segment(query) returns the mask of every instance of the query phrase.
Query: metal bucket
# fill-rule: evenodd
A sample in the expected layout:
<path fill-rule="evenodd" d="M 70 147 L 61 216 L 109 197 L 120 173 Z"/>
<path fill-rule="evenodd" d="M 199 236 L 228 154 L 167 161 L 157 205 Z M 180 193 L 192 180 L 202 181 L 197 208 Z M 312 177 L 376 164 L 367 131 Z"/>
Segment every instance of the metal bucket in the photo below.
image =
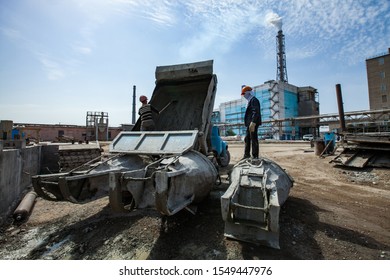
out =
<path fill-rule="evenodd" d="M 325 147 L 325 142 L 322 140 L 315 140 L 314 144 L 315 150 L 315 155 L 319 156 L 324 151 Z"/>
<path fill-rule="evenodd" d="M 222 217 L 225 222 L 225 236 L 231 238 L 257 244 L 263 244 L 275 248 L 279 248 L 279 213 L 281 205 L 287 200 L 290 189 L 293 185 L 293 179 L 278 165 L 274 162 L 264 158 L 253 160 L 245 160 L 241 161 L 234 166 L 230 177 L 231 183 L 228 189 L 221 198 L 221 205 Z"/>

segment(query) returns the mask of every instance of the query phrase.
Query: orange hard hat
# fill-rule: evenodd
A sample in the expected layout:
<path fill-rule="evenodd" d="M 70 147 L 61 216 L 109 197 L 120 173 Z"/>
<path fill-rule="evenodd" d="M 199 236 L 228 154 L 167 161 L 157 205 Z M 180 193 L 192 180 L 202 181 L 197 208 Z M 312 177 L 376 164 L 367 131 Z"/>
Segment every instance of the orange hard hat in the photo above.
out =
<path fill-rule="evenodd" d="M 248 91 L 252 91 L 252 88 L 249 86 L 244 86 L 243 88 L 242 86 L 241 95 L 242 95 L 246 94 L 244 93 Z"/>
<path fill-rule="evenodd" d="M 142 95 L 139 97 L 139 100 L 140 102 L 144 102 L 148 100 L 146 96 Z"/>

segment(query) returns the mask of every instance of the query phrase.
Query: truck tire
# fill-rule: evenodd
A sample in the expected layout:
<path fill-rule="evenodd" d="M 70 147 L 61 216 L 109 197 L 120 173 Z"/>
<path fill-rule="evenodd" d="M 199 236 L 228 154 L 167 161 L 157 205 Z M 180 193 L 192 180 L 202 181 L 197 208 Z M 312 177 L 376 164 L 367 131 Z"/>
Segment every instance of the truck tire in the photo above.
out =
<path fill-rule="evenodd" d="M 230 153 L 227 149 L 226 154 L 226 156 L 224 157 L 217 157 L 217 162 L 219 166 L 223 167 L 227 167 L 229 165 L 230 161 Z"/>

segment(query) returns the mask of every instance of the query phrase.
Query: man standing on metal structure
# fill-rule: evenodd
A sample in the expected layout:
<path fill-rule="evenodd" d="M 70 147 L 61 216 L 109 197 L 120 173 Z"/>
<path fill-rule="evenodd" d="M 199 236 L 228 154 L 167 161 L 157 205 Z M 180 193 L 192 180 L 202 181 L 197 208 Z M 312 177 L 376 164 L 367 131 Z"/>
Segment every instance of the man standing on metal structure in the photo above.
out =
<path fill-rule="evenodd" d="M 245 145 L 244 158 L 249 158 L 251 149 L 252 147 L 252 157 L 256 160 L 259 156 L 258 129 L 259 125 L 261 125 L 261 121 L 260 104 L 259 100 L 255 97 L 253 93 L 253 89 L 249 86 L 243 86 L 241 92 L 241 96 L 243 96 L 248 102 L 246 110 L 244 119 L 244 123 L 247 129 L 245 139 Z"/>
<path fill-rule="evenodd" d="M 139 99 L 142 104 L 139 110 L 138 114 L 140 115 L 141 121 L 140 130 L 143 131 L 152 131 L 155 129 L 155 125 L 152 112 L 159 114 L 159 111 L 152 106 L 152 105 L 147 103 L 148 100 L 146 96 L 142 95 L 141 95 Z"/>

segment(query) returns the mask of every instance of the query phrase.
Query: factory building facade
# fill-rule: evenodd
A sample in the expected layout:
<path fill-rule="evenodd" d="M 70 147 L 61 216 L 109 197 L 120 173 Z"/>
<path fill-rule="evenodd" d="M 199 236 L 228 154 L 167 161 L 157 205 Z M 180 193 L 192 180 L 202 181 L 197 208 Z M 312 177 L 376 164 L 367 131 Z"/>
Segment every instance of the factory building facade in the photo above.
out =
<path fill-rule="evenodd" d="M 318 94 L 316 89 L 312 87 L 299 87 L 280 81 L 271 80 L 264 83 L 264 84 L 253 87 L 254 95 L 259 99 L 261 107 L 262 124 L 259 128 L 259 139 L 266 139 L 291 140 L 301 139 L 304 134 L 311 134 L 315 135 L 318 126 L 316 122 L 311 120 L 294 123 L 286 119 L 296 118 L 302 116 L 308 116 L 319 115 L 319 111 Z M 213 121 L 217 123 L 220 122 L 222 133 L 228 134 L 245 135 L 247 129 L 243 124 L 247 101 L 243 98 L 220 104 L 218 112 L 214 114 L 215 118 Z"/>
<path fill-rule="evenodd" d="M 310 86 L 302 87 L 298 87 L 288 83 L 285 47 L 285 38 L 282 29 L 281 19 L 279 18 L 274 23 L 278 30 L 276 38 L 276 49 L 277 67 L 276 80 L 266 81 L 263 85 L 252 86 L 254 94 L 260 101 L 261 110 L 262 124 L 258 131 L 260 139 L 294 140 L 301 139 L 303 135 L 308 134 L 318 135 L 318 119 L 311 119 L 295 121 L 290 119 L 307 116 L 319 116 L 319 110 L 318 93 L 316 89 Z M 213 122 L 220 124 L 220 130 L 222 135 L 246 135 L 246 128 L 243 123 L 247 104 L 246 100 L 243 98 L 220 104 L 218 112 L 215 112 Z"/>
<path fill-rule="evenodd" d="M 386 53 L 379 55 L 366 59 L 366 65 L 368 85 L 369 99 L 370 110 L 374 110 L 389 109 L 390 107 L 390 47 Z"/>

